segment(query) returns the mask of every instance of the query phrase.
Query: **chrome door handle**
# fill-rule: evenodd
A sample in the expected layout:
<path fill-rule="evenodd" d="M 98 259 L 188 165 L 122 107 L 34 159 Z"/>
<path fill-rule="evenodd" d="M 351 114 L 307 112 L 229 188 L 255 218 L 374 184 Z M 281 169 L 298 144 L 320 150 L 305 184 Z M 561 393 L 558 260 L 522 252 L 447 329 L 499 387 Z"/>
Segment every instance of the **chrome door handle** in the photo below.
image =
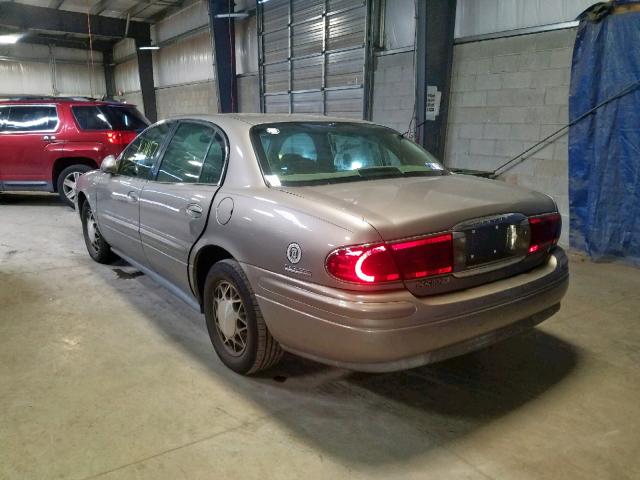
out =
<path fill-rule="evenodd" d="M 138 195 L 134 192 L 130 192 L 127 194 L 127 198 L 129 202 L 134 203 L 138 202 Z"/>
<path fill-rule="evenodd" d="M 186 208 L 186 214 L 194 218 L 198 218 L 202 215 L 203 211 L 202 207 L 198 204 L 189 204 Z"/>
<path fill-rule="evenodd" d="M 55 141 L 56 137 L 53 135 L 44 135 L 42 138 L 44 141 L 51 142 Z"/>

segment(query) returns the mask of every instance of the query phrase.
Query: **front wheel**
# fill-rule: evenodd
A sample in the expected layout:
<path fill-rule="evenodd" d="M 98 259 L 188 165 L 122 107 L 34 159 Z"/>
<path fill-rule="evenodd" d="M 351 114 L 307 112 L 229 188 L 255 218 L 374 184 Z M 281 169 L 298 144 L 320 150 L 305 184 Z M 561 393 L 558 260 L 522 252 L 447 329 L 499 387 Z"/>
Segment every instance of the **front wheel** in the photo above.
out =
<path fill-rule="evenodd" d="M 109 245 L 102 236 L 95 218 L 88 201 L 85 201 L 82 207 L 82 220 L 83 234 L 87 250 L 93 260 L 99 263 L 106 264 L 110 263 L 113 259 L 113 254 Z"/>
<path fill-rule="evenodd" d="M 60 199 L 67 205 L 73 208 L 76 195 L 77 180 L 82 174 L 93 169 L 86 165 L 77 164 L 79 165 L 73 165 L 66 168 L 59 174 L 57 181 L 57 189 Z"/>
<path fill-rule="evenodd" d="M 251 374 L 275 365 L 282 357 L 283 351 L 279 344 L 271 335 L 264 320 L 248 280 L 239 264 L 235 260 L 226 259 L 215 264 L 209 271 L 204 288 L 204 301 L 206 322 L 209 335 L 215 350 L 224 364 L 232 370 L 241 374 Z"/>

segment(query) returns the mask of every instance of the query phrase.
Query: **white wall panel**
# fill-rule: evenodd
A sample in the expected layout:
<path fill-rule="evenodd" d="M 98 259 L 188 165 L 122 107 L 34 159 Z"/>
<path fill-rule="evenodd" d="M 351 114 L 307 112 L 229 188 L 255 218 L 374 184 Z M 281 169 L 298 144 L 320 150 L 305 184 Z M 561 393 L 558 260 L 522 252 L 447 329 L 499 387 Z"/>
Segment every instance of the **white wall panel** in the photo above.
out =
<path fill-rule="evenodd" d="M 114 45 L 113 50 L 113 59 L 117 62 L 122 59 L 129 57 L 136 54 L 135 45 L 135 40 L 131 38 L 127 38 L 120 41 Z"/>
<path fill-rule="evenodd" d="M 154 53 L 154 66 L 156 87 L 160 87 L 211 80 L 215 78 L 213 62 L 211 36 L 207 31 L 164 46 Z"/>
<path fill-rule="evenodd" d="M 133 59 L 124 63 L 116 65 L 114 71 L 116 92 L 120 92 L 124 93 L 141 91 L 140 85 L 137 59 Z"/>
<path fill-rule="evenodd" d="M 240 75 L 258 72 L 258 52 L 257 31 L 256 16 L 252 16 L 245 20 L 235 22 L 236 62 L 237 73 Z"/>
<path fill-rule="evenodd" d="M 455 34 L 456 38 L 545 25 L 570 21 L 574 20 L 580 13 L 593 4 L 595 0 L 457 0 L 457 9 Z"/>
<path fill-rule="evenodd" d="M 88 65 L 76 64 L 64 64 L 58 63 L 56 66 L 56 89 L 62 95 L 72 95 L 91 96 L 100 98 L 106 94 L 106 89 L 104 71 L 102 64 L 95 64 L 92 70 Z"/>
<path fill-rule="evenodd" d="M 396 0 L 392 2 L 388 0 L 385 5 L 384 44 L 385 49 L 390 50 L 407 47 L 413 47 L 415 40 L 415 0 Z"/>
<path fill-rule="evenodd" d="M 160 43 L 184 33 L 209 24 L 207 5 L 204 1 L 200 0 L 173 15 L 166 18 L 152 26 L 152 34 L 155 39 L 156 43 Z"/>
<path fill-rule="evenodd" d="M 17 94 L 52 94 L 52 87 L 50 71 L 50 67 L 48 63 L 25 62 L 9 61 L 0 60 L 0 95 Z"/>

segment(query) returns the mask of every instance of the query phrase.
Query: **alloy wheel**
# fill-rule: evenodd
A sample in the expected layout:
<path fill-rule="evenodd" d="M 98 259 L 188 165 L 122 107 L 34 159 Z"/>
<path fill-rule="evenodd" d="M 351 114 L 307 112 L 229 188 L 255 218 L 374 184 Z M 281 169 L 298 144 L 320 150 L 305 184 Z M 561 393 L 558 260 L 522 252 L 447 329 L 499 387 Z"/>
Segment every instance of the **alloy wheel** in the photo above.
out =
<path fill-rule="evenodd" d="M 243 354 L 247 347 L 247 336 L 248 332 L 245 308 L 239 293 L 235 286 L 226 281 L 222 281 L 217 284 L 214 293 L 213 315 L 215 319 L 216 330 L 226 350 L 233 356 L 239 356 Z"/>
<path fill-rule="evenodd" d="M 63 191 L 66 198 L 72 202 L 74 201 L 76 194 L 76 189 L 77 181 L 82 172 L 71 172 L 64 178 L 63 185 Z"/>

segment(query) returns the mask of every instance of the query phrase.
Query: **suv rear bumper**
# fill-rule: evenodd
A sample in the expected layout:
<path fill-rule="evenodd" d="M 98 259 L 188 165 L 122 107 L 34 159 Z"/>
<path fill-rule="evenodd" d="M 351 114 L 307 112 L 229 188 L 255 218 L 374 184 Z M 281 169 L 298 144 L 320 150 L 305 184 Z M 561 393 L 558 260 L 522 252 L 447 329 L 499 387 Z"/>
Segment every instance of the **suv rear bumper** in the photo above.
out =
<path fill-rule="evenodd" d="M 312 284 L 244 264 L 244 268 L 254 289 L 265 320 L 272 334 L 287 351 L 328 364 L 363 371 L 381 372 L 411 368 L 441 360 L 480 348 L 533 327 L 558 311 L 560 302 L 568 287 L 568 260 L 563 250 L 557 247 L 545 264 L 525 273 L 462 291 L 419 298 L 405 290 L 366 295 Z"/>

